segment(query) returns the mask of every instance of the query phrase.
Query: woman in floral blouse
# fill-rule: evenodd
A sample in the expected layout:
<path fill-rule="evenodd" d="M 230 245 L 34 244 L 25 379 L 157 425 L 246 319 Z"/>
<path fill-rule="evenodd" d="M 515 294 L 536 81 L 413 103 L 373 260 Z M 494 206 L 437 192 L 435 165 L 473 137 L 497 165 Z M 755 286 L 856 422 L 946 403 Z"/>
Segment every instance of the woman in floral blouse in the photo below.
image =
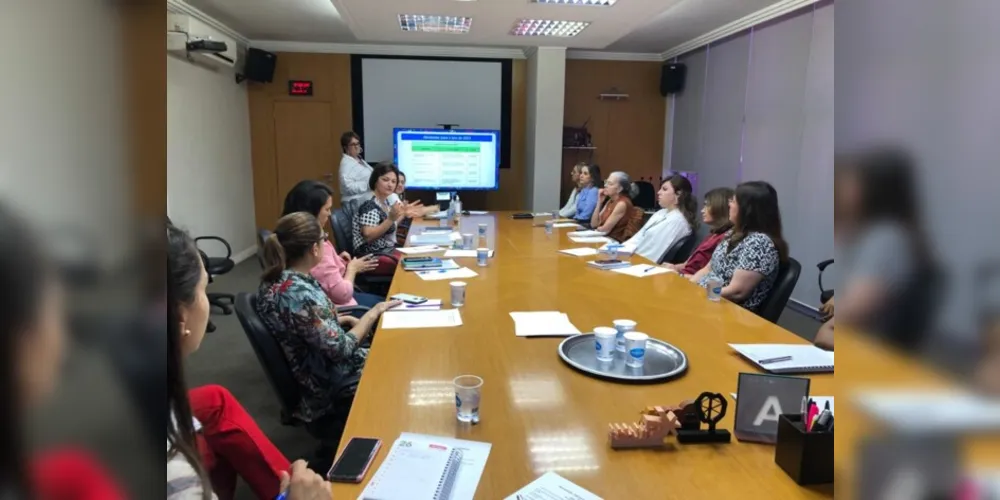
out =
<path fill-rule="evenodd" d="M 297 212 L 282 217 L 264 245 L 265 268 L 256 304 L 257 312 L 281 346 L 303 396 L 294 416 L 309 423 L 332 412 L 337 402 L 336 388 L 344 378 L 358 374 L 364 366 L 369 350 L 360 345 L 368 336 L 379 315 L 389 308 L 398 305 L 398 301 L 379 303 L 359 319 L 347 316 L 337 317 L 334 305 L 310 271 L 322 258 L 323 233 L 317 219 L 309 213 Z"/>

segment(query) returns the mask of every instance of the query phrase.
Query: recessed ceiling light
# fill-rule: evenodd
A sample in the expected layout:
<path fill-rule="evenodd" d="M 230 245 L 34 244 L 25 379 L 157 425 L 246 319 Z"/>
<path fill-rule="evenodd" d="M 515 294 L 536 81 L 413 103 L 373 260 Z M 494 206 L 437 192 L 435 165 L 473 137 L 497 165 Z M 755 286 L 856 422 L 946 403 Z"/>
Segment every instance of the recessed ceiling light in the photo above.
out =
<path fill-rule="evenodd" d="M 511 29 L 510 34 L 516 36 L 539 36 L 562 37 L 571 37 L 575 36 L 589 26 L 590 22 L 576 21 L 542 20 L 526 19 L 519 19 Z"/>
<path fill-rule="evenodd" d="M 472 18 L 461 16 L 424 15 L 404 14 L 399 14 L 398 17 L 400 27 L 402 31 L 416 31 L 438 33 L 468 33 L 471 27 Z"/>
<path fill-rule="evenodd" d="M 617 0 L 530 0 L 530 3 L 548 4 L 571 5 L 607 6 L 613 6 Z"/>

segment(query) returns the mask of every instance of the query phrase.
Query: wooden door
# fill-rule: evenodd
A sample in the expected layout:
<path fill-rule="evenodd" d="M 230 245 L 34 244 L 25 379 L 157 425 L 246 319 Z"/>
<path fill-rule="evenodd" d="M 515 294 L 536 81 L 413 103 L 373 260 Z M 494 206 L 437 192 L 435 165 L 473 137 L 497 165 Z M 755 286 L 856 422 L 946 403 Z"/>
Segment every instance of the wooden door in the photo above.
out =
<path fill-rule="evenodd" d="M 336 190 L 339 161 L 331 126 L 331 107 L 329 102 L 297 102 L 279 101 L 274 103 L 275 161 L 279 205 L 283 201 L 286 194 L 301 180 L 311 179 L 326 183 Z M 340 196 L 334 195 L 334 207 L 339 206 Z"/>

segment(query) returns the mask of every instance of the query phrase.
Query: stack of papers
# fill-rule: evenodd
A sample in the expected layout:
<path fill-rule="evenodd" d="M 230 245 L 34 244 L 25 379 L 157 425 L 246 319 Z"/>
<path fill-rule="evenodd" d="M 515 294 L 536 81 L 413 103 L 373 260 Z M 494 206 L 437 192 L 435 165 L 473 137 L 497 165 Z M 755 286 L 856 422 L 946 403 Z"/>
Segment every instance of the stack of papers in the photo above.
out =
<path fill-rule="evenodd" d="M 588 247 L 584 247 L 582 248 L 577 248 L 560 250 L 559 252 L 562 253 L 575 256 L 587 256 L 596 255 L 600 252 L 596 249 Z"/>
<path fill-rule="evenodd" d="M 670 273 L 675 271 L 665 268 L 648 264 L 642 264 L 638 265 L 635 265 L 625 268 L 612 269 L 612 272 L 623 274 L 636 277 L 644 277 L 653 276 L 659 274 Z"/>
<path fill-rule="evenodd" d="M 448 309 L 446 310 L 419 310 L 407 311 L 391 310 L 383 313 L 381 329 L 430 328 L 451 327 L 463 325 L 459 309 Z"/>
<path fill-rule="evenodd" d="M 399 305 L 392 309 L 394 311 L 402 311 L 425 310 L 431 310 L 440 309 L 442 305 L 442 299 L 433 299 L 419 304 L 410 304 L 404 303 Z"/>
<path fill-rule="evenodd" d="M 548 472 L 509 496 L 504 500 L 602 500 L 602 498 L 578 486 L 554 472 Z"/>
<path fill-rule="evenodd" d="M 462 238 L 460 233 L 456 232 L 432 231 L 410 236 L 410 243 L 417 245 L 450 245 L 452 241 L 461 240 Z"/>
<path fill-rule="evenodd" d="M 477 258 L 477 250 L 461 250 L 453 249 L 445 252 L 444 257 L 449 258 L 464 257 Z M 494 250 L 489 250 L 488 255 L 491 259 L 494 254 Z"/>
<path fill-rule="evenodd" d="M 781 374 L 790 373 L 818 373 L 834 371 L 834 352 L 824 350 L 809 344 L 729 344 L 729 346 L 760 368 L 769 372 Z"/>
<path fill-rule="evenodd" d="M 520 337 L 533 336 L 566 336 L 577 335 L 581 333 L 570 321 L 567 314 L 556 311 L 547 311 L 545 312 L 511 312 L 510 314 L 515 324 L 515 334 Z"/>
<path fill-rule="evenodd" d="M 577 237 L 591 237 L 604 236 L 605 234 L 600 231 L 594 230 L 582 230 L 580 231 L 575 231 L 567 233 L 568 236 L 572 238 Z"/>
<path fill-rule="evenodd" d="M 448 447 L 462 451 L 462 460 L 451 493 L 450 500 L 472 500 L 485 467 L 492 445 L 488 443 L 451 438 L 425 435 L 404 432 L 400 434 L 400 439 L 428 441 L 443 444 Z"/>
<path fill-rule="evenodd" d="M 609 252 L 608 246 L 613 245 L 618 245 L 617 252 L 623 254 L 628 254 L 630 255 L 635 253 L 635 247 L 631 245 L 627 245 L 614 243 L 609 243 L 602 246 L 598 249 L 601 252 Z"/>
<path fill-rule="evenodd" d="M 363 499 L 393 500 L 398 499 L 431 499 L 472 500 L 485 467 L 491 448 L 489 443 L 403 432 L 394 443 L 380 467 L 358 498 Z M 449 470 L 449 462 L 458 467 Z"/>
<path fill-rule="evenodd" d="M 486 215 L 490 212 L 486 211 L 481 211 L 473 210 L 469 210 L 467 213 L 470 215 Z"/>
<path fill-rule="evenodd" d="M 558 222 L 560 223 L 555 223 L 553 224 L 553 228 L 576 228 L 581 227 L 580 225 L 574 222 Z"/>
<path fill-rule="evenodd" d="M 438 251 L 443 250 L 443 248 L 435 245 L 425 245 L 427 246 L 403 247 L 397 248 L 398 251 L 404 254 L 416 254 L 437 252 Z"/>
<path fill-rule="evenodd" d="M 430 281 L 445 280 L 449 280 L 474 277 L 479 275 L 474 271 L 466 267 L 462 267 L 458 269 L 443 270 L 416 271 L 415 274 L 424 280 Z"/>

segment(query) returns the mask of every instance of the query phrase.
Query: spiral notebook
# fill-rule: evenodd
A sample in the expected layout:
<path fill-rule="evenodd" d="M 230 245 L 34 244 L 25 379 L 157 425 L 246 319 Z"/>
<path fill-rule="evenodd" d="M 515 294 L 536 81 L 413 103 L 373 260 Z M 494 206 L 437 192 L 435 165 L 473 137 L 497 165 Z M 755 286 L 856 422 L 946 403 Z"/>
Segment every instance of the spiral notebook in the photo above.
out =
<path fill-rule="evenodd" d="M 386 458 L 372 479 L 366 486 L 358 500 L 449 500 L 462 460 L 462 450 L 438 443 L 402 438 L 395 441 Z"/>
<path fill-rule="evenodd" d="M 793 373 L 811 373 L 834 372 L 834 352 L 826 351 L 812 345 L 800 344 L 729 344 L 730 347 L 762 369 L 772 373 L 782 374 Z"/>

